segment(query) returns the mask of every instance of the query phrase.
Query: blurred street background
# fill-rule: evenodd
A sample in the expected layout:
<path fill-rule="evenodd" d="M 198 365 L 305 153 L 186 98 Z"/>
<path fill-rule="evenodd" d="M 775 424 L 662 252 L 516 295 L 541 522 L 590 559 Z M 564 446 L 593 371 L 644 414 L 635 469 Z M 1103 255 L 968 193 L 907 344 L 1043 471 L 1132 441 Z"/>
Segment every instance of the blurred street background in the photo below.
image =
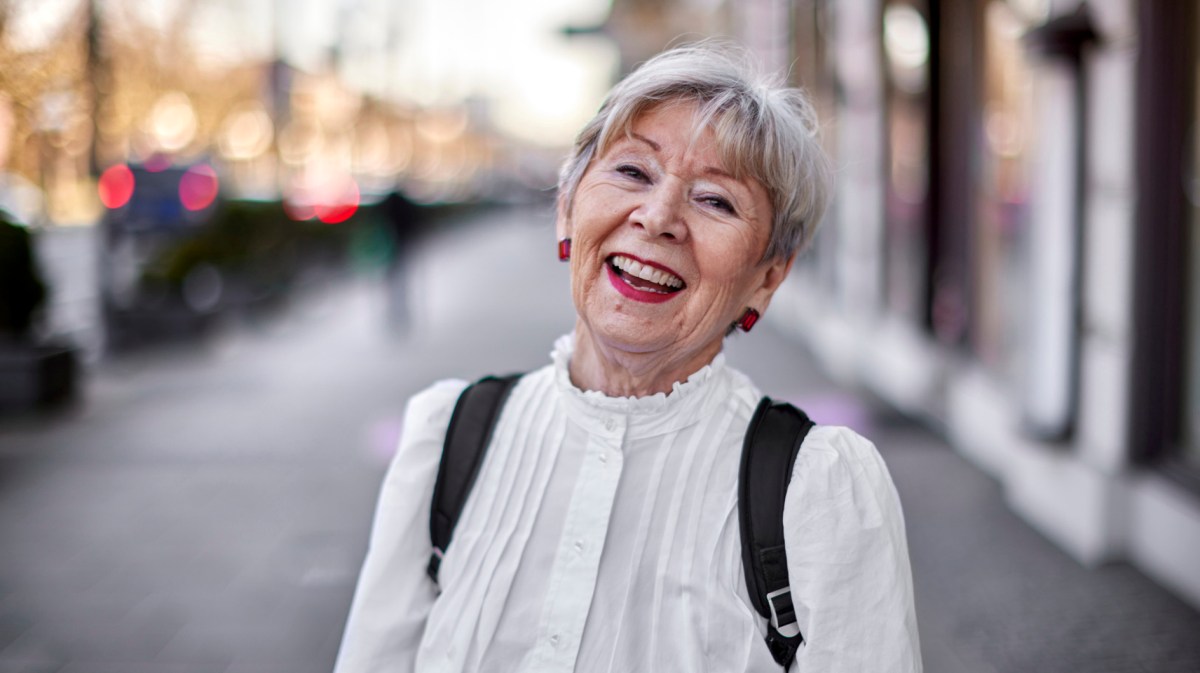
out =
<path fill-rule="evenodd" d="M 502 3 L 479 0 L 0 0 L 0 673 L 306 673 L 331 669 L 383 473 L 400 432 L 405 399 L 437 379 L 530 370 L 545 364 L 553 340 L 574 325 L 566 269 L 554 258 L 553 183 L 569 142 L 619 76 L 669 45 L 710 36 L 734 39 L 814 97 L 837 173 L 837 197 L 817 239 L 754 332 L 728 341 L 729 359 L 767 393 L 799 404 L 820 422 L 850 425 L 876 442 L 890 467 L 905 508 L 927 672 L 1200 672 L 1200 52 L 1200 8 L 1177 0 L 530 0 Z"/>

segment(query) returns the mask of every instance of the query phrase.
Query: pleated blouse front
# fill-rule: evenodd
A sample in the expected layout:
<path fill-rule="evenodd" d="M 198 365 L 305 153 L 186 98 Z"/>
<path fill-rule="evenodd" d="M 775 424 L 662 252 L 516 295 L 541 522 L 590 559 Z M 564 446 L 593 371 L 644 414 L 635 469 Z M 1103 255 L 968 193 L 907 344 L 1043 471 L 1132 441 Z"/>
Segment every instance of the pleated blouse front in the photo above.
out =
<path fill-rule="evenodd" d="M 723 355 L 666 394 L 643 398 L 612 398 L 574 388 L 566 370 L 573 344 L 566 336 L 556 344 L 551 365 L 523 377 L 506 404 L 479 475 L 440 569 L 441 594 L 423 572 L 430 552 L 428 525 L 432 487 L 451 410 L 465 382 L 438 383 L 410 401 L 404 436 L 382 491 L 371 542 L 339 655 L 338 673 L 365 671 L 779 671 L 762 640 L 763 622 L 750 606 L 744 582 L 737 517 L 737 481 L 742 439 L 760 394 L 743 375 L 725 366 Z M 865 480 L 850 507 L 858 526 L 873 514 L 890 550 L 880 571 L 866 565 L 879 582 L 903 585 L 863 598 L 896 619 L 896 642 L 871 645 L 897 651 L 860 653 L 854 656 L 917 659 L 907 555 L 898 503 L 887 476 L 830 477 L 837 469 L 816 472 L 818 499 L 843 499 L 854 479 Z M 834 645 L 842 629 L 815 623 L 825 608 L 797 606 L 808 641 L 819 635 Z M 859 439 L 882 468 L 872 446 L 846 430 L 817 428 L 803 447 L 820 462 L 821 444 L 838 444 L 838 431 Z M 803 649 L 795 670 L 918 670 L 913 668 L 805 667 Z M 859 448 L 834 449 L 834 459 L 860 461 Z M 795 598 L 804 601 L 807 566 L 793 584 Z M 810 602 L 838 605 L 839 597 L 813 596 Z M 828 521 L 803 534 L 828 535 Z M 805 510 L 790 529 L 810 525 Z M 856 556 L 864 550 L 832 550 Z M 849 588 L 844 600 L 859 600 Z"/>

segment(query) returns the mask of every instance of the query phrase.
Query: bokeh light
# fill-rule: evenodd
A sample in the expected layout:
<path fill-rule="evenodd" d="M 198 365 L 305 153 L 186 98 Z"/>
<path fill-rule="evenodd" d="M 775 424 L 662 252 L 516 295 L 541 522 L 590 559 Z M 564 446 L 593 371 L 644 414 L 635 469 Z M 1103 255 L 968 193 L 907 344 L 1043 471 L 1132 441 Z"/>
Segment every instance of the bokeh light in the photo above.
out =
<path fill-rule="evenodd" d="M 135 178 L 130 168 L 122 163 L 110 167 L 103 172 L 98 182 L 98 192 L 101 203 L 109 209 L 115 209 L 124 206 L 131 199 L 135 186 Z"/>
<path fill-rule="evenodd" d="M 360 204 L 360 191 L 356 181 L 347 176 L 341 183 L 340 188 L 326 199 L 316 205 L 315 212 L 317 219 L 326 224 L 336 224 L 344 222 L 354 215 Z"/>
<path fill-rule="evenodd" d="M 220 152 L 227 158 L 237 160 L 249 160 L 260 156 L 270 148 L 274 133 L 271 119 L 261 105 L 254 105 L 234 112 L 228 117 L 222 127 L 219 142 Z"/>
<path fill-rule="evenodd" d="M 173 91 L 165 94 L 157 101 L 150 113 L 149 130 L 159 146 L 166 151 L 174 152 L 183 149 L 195 138 L 198 126 L 198 121 L 194 109 L 188 96 L 181 92 Z"/>
<path fill-rule="evenodd" d="M 188 169 L 181 178 L 179 186 L 179 194 L 180 200 L 184 207 L 191 211 L 197 211 L 206 208 L 214 202 L 219 192 L 219 181 L 213 168 L 205 164 L 199 164 Z"/>

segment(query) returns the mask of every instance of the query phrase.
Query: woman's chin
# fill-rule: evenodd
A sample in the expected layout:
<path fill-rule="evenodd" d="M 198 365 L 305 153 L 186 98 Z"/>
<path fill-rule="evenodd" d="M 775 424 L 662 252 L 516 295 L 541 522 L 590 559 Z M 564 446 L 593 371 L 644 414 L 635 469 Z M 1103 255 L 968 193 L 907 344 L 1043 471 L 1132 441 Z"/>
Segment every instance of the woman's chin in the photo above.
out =
<path fill-rule="evenodd" d="M 590 297 L 583 298 L 582 306 L 578 305 L 580 318 L 577 333 L 595 340 L 598 347 L 633 354 L 662 354 L 669 360 L 689 360 L 688 351 L 708 351 L 713 340 L 720 341 L 724 335 L 720 332 L 713 332 L 712 338 L 706 340 L 701 334 L 706 330 L 700 325 L 689 325 L 688 297 L 681 295 L 666 303 L 649 303 L 632 300 L 615 291 L 613 287 L 601 285 Z"/>
<path fill-rule="evenodd" d="M 611 312 L 594 319 L 581 321 L 589 336 L 605 347 L 632 353 L 650 353 L 678 347 L 678 332 L 672 329 L 668 329 L 664 323 L 643 317 L 617 312 Z"/>
<path fill-rule="evenodd" d="M 633 355 L 659 355 L 664 362 L 681 362 L 694 360 L 706 353 L 713 355 L 719 352 L 723 334 L 716 334 L 710 339 L 698 339 L 695 331 L 690 333 L 678 324 L 665 321 L 648 320 L 625 314 L 612 313 L 591 321 L 579 321 L 586 332 L 583 336 L 594 340 L 597 347 L 609 352 L 616 351 Z"/>

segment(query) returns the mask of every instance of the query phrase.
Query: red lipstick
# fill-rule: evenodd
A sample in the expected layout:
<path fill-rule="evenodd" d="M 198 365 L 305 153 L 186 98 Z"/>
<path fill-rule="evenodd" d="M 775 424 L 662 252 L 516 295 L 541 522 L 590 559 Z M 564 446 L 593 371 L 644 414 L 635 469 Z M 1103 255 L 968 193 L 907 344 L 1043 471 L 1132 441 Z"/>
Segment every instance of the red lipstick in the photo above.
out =
<path fill-rule="evenodd" d="M 621 274 L 614 268 L 610 257 L 605 264 L 606 269 L 610 282 L 618 292 L 624 296 L 633 300 L 645 303 L 662 303 L 668 301 L 678 294 L 679 290 L 666 293 L 643 290 L 632 286 L 622 278 Z M 620 253 L 620 255 L 636 261 L 646 266 L 652 267 L 673 275 L 678 276 L 674 271 L 660 264 L 644 261 L 631 255 Z"/>

